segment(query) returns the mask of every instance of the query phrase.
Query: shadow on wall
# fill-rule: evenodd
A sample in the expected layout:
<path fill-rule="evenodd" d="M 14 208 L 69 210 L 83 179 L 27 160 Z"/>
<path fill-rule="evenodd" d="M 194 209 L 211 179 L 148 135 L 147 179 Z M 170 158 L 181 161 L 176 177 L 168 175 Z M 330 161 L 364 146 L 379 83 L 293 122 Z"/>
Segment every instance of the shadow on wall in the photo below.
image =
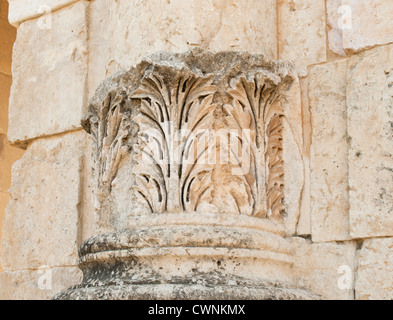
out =
<path fill-rule="evenodd" d="M 11 168 L 13 163 L 23 155 L 23 150 L 13 147 L 9 144 L 7 139 L 8 117 L 8 104 L 10 93 L 10 89 L 12 81 L 11 74 L 12 49 L 16 36 L 16 29 L 8 23 L 8 0 L 0 0 L 0 238 L 1 239 L 2 233 L 3 221 L 6 207 L 9 200 L 9 195 L 8 191 L 11 184 Z M 2 271 L 1 260 L 0 262 L 0 272 Z"/>

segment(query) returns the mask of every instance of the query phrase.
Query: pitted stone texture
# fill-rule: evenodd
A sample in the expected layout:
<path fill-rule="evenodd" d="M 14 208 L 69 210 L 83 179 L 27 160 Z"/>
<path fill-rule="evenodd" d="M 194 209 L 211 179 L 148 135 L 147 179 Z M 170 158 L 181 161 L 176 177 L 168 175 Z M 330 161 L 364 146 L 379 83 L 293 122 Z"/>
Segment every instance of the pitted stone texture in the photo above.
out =
<path fill-rule="evenodd" d="M 293 248 L 290 241 L 282 237 L 284 230 L 268 220 L 242 216 L 234 216 L 223 219 L 222 215 L 214 214 L 170 214 L 135 218 L 134 228 L 121 232 L 97 235 L 81 245 L 79 265 L 84 275 L 82 283 L 60 294 L 56 299 L 191 299 L 257 299 L 316 299 L 319 297 L 300 287 L 292 285 Z"/>
<path fill-rule="evenodd" d="M 319 294 L 323 299 L 336 300 L 352 300 L 354 297 L 354 285 L 356 253 L 356 242 L 324 243 L 311 243 L 310 241 L 300 238 L 293 238 L 293 242 L 296 248 L 296 261 L 293 270 L 294 274 L 298 277 L 298 285 L 312 290 L 315 294 Z"/>
<path fill-rule="evenodd" d="M 384 0 L 369 0 L 365 1 L 353 0 L 342 0 L 342 6 L 351 9 L 351 28 L 343 28 L 343 46 L 346 51 L 350 52 L 357 52 L 377 45 L 381 45 L 393 42 L 393 35 L 392 31 L 393 27 L 393 2 Z"/>
<path fill-rule="evenodd" d="M 310 71 L 309 88 L 309 100 L 312 123 L 312 138 L 310 163 L 311 173 L 311 206 L 312 240 L 316 242 L 345 240 L 349 238 L 348 191 L 348 153 L 346 95 L 346 84 L 347 62 L 344 60 L 313 67 Z"/>
<path fill-rule="evenodd" d="M 30 146 L 22 158 L 14 164 L 12 174 L 13 179 L 10 193 L 11 199 L 6 211 L 2 244 L 2 265 L 5 270 L 31 269 L 38 268 L 43 265 L 52 266 L 76 265 L 77 259 L 77 243 L 79 219 L 78 212 L 80 199 L 79 194 L 81 158 L 84 146 L 84 132 L 75 132 L 63 136 L 37 140 Z"/>
<path fill-rule="evenodd" d="M 87 71 L 87 52 L 86 7 L 88 2 L 80 1 L 74 5 L 55 12 L 51 16 L 52 29 L 41 29 L 37 20 L 29 20 L 20 25 L 14 49 L 13 64 L 13 83 L 11 91 L 9 121 L 9 140 L 14 143 L 31 139 L 36 137 L 58 133 L 79 128 L 83 105 L 85 101 L 85 86 Z"/>
<path fill-rule="evenodd" d="M 0 273 L 0 300 L 45 300 L 49 299 L 54 295 L 71 286 L 81 281 L 81 271 L 76 267 L 47 268 L 43 266 L 40 270 L 33 270 L 7 271 Z"/>
<path fill-rule="evenodd" d="M 295 63 L 297 72 L 301 76 L 307 75 L 307 66 L 313 64 L 322 62 L 326 60 L 326 43 L 325 20 L 325 0 L 278 0 L 279 30 L 279 58 L 291 60 Z"/>
<path fill-rule="evenodd" d="M 352 237 L 356 238 L 378 236 L 393 236 L 393 108 L 393 44 L 369 51 L 364 54 L 352 57 L 349 63 L 347 95 L 348 115 L 348 133 L 350 142 L 349 157 L 350 215 Z"/>
<path fill-rule="evenodd" d="M 157 51 L 183 52 L 194 47 L 200 47 L 215 52 L 223 50 L 243 50 L 251 52 L 260 52 L 273 59 L 277 58 L 276 53 L 277 44 L 276 39 L 276 0 L 251 0 L 247 1 L 223 0 L 192 0 L 188 1 L 178 0 L 167 1 L 155 0 L 151 1 L 127 0 L 111 1 L 109 30 L 108 34 L 108 45 L 111 49 L 111 54 L 107 69 L 110 74 L 135 64 L 145 56 Z"/>
<path fill-rule="evenodd" d="M 304 289 L 286 287 L 279 283 L 263 283 L 255 284 L 249 287 L 236 285 L 225 285 L 205 286 L 202 284 L 166 284 L 144 285 L 130 285 L 114 284 L 113 286 L 93 288 L 73 288 L 54 297 L 58 300 L 315 300 L 320 298 Z"/>
<path fill-rule="evenodd" d="M 369 239 L 365 240 L 359 253 L 357 274 L 355 290 L 356 294 L 356 299 L 363 300 L 393 300 L 393 281 L 392 277 L 393 271 L 393 238 L 379 238 L 377 239 Z"/>

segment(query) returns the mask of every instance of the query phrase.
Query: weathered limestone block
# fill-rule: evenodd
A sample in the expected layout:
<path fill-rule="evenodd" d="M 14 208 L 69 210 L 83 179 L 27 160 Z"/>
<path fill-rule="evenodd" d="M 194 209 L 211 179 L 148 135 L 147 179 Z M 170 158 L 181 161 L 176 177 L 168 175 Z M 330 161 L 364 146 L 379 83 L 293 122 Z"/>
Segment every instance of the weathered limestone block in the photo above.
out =
<path fill-rule="evenodd" d="M 68 287 L 78 283 L 81 279 L 81 271 L 76 267 L 44 268 L 36 270 L 7 271 L 0 273 L 0 300 L 46 300 Z"/>
<path fill-rule="evenodd" d="M 350 0 L 342 0 L 342 5 L 348 8 L 351 10 L 350 15 L 351 23 L 350 28 L 343 28 L 343 46 L 346 51 L 351 52 L 357 52 L 377 45 L 381 45 L 393 42 L 393 35 L 392 31 L 393 27 L 393 2 L 384 0 L 370 0 L 366 1 Z"/>
<path fill-rule="evenodd" d="M 376 239 L 369 239 L 365 240 L 359 253 L 355 292 L 356 292 L 356 299 L 363 300 L 367 299 L 372 300 L 389 300 L 393 299 L 393 281 L 392 277 L 393 271 L 393 238 L 380 238 Z"/>
<path fill-rule="evenodd" d="M 107 67 L 110 57 L 109 34 L 110 25 L 115 21 L 111 21 L 109 12 L 113 1 L 103 0 L 96 0 L 90 2 L 88 10 L 89 28 L 88 26 L 89 54 L 88 59 L 89 59 L 88 82 L 88 97 L 92 97 L 101 82 L 108 76 L 107 71 Z"/>
<path fill-rule="evenodd" d="M 9 201 L 9 197 L 8 190 L 11 185 L 11 168 L 12 164 L 22 156 L 24 151 L 20 149 L 10 146 L 5 135 L 0 134 L 0 239 L 1 239 L 3 227 L 3 221 L 4 217 L 5 209 Z M 0 271 L 1 269 L 1 261 L 0 263 Z"/>
<path fill-rule="evenodd" d="M 322 299 L 337 300 L 352 300 L 354 297 L 354 287 L 356 252 L 357 246 L 355 242 L 325 243 L 313 243 L 302 238 L 293 238 L 297 259 L 292 270 L 298 278 L 298 285 L 302 287 L 311 289 L 315 293 L 320 295 Z"/>
<path fill-rule="evenodd" d="M 346 84 L 347 62 L 343 60 L 314 67 L 310 69 L 309 86 L 309 101 L 312 123 L 312 138 L 310 162 L 311 174 L 311 206 L 312 240 L 317 242 L 324 241 L 336 241 L 349 239 L 348 166 L 347 110 L 346 101 Z"/>
<path fill-rule="evenodd" d="M 278 44 L 279 50 L 279 58 L 291 60 L 295 63 L 297 73 L 301 76 L 307 75 L 307 66 L 313 64 L 322 62 L 326 60 L 326 43 L 325 20 L 325 0 L 278 0 L 279 30 L 279 40 Z"/>
<path fill-rule="evenodd" d="M 22 156 L 24 151 L 18 148 L 10 146 L 5 135 L 0 135 L 0 191 L 7 192 L 11 185 L 11 170 L 12 164 Z"/>
<path fill-rule="evenodd" d="M 55 134 L 80 127 L 80 119 L 85 98 L 85 92 L 87 69 L 87 54 L 86 7 L 88 2 L 80 1 L 74 5 L 55 12 L 51 16 L 52 29 L 41 29 L 38 20 L 29 20 L 20 25 L 16 42 L 14 47 L 13 66 L 13 83 L 11 91 L 9 121 L 9 140 L 14 143 L 45 135 Z"/>
<path fill-rule="evenodd" d="M 36 18 L 54 11 L 71 4 L 76 2 L 80 0 L 8 0 L 9 4 L 9 20 L 11 24 L 17 27 L 24 21 Z"/>
<path fill-rule="evenodd" d="M 393 236 L 393 102 L 393 44 L 372 50 L 350 59 L 347 79 L 348 131 L 350 144 L 349 153 L 349 183 L 351 235 L 355 238 L 378 236 Z"/>
<path fill-rule="evenodd" d="M 295 251 L 285 235 L 294 233 L 299 215 L 300 196 L 303 182 L 301 107 L 299 83 L 291 65 L 285 61 L 274 62 L 261 55 L 244 52 L 226 51 L 213 54 L 197 48 L 182 54 L 160 52 L 146 58 L 134 67 L 120 72 L 105 80 L 97 91 L 82 122 L 84 129 L 93 136 L 93 159 L 95 182 L 96 209 L 100 226 L 97 235 L 84 242 L 80 250 L 80 266 L 84 274 L 83 283 L 59 295 L 57 299 L 191 299 L 219 299 L 223 298 L 244 299 L 304 299 L 316 297 L 309 292 L 293 286 L 292 269 Z"/>
<path fill-rule="evenodd" d="M 225 0 L 191 0 L 187 1 L 179 0 L 166 1 L 156 0 L 151 1 L 122 0 L 118 1 L 111 1 L 110 10 L 110 18 L 108 34 L 108 45 L 111 49 L 110 60 L 108 64 L 108 75 L 135 64 L 147 55 L 158 51 L 183 52 L 194 47 L 199 47 L 215 52 L 223 50 L 240 50 L 263 53 L 268 57 L 273 59 L 277 58 L 276 21 L 276 0 L 249 0 L 245 1 Z"/>
<path fill-rule="evenodd" d="M 379 0 L 361 1 L 357 0 L 327 0 L 327 14 L 328 24 L 330 28 L 328 35 L 329 41 L 329 49 L 333 52 L 342 55 L 348 53 L 352 53 L 367 49 L 374 46 L 386 44 L 393 42 L 393 35 L 391 31 L 393 27 L 392 14 L 393 16 L 393 4 L 391 1 Z"/>
<path fill-rule="evenodd" d="M 29 147 L 22 158 L 14 164 L 12 174 L 13 179 L 10 193 L 11 199 L 5 215 L 2 245 L 2 265 L 5 270 L 35 269 L 43 265 L 51 266 L 62 266 L 77 265 L 77 242 L 79 218 L 78 214 L 81 158 L 84 146 L 84 132 L 75 132 L 58 137 L 36 140 Z"/>

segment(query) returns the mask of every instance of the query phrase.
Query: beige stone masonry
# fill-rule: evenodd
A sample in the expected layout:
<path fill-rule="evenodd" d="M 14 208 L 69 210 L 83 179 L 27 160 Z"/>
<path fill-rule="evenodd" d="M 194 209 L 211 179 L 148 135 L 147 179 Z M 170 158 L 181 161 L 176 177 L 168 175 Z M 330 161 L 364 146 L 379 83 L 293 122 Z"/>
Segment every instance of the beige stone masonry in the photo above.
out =
<path fill-rule="evenodd" d="M 351 241 L 339 243 L 313 243 L 301 238 L 294 238 L 298 260 L 294 267 L 294 272 L 299 276 L 299 285 L 310 288 L 324 299 L 339 300 L 352 300 L 354 296 L 355 260 L 356 254 L 356 243 Z"/>
<path fill-rule="evenodd" d="M 311 235 L 311 190 L 310 157 L 310 148 L 312 131 L 311 128 L 311 118 L 308 99 L 308 79 L 307 77 L 300 80 L 300 81 L 302 112 L 303 138 L 303 148 L 302 155 L 304 167 L 304 185 L 302 190 L 302 194 L 300 208 L 300 213 L 299 220 L 297 226 L 297 235 Z"/>
<path fill-rule="evenodd" d="M 39 17 L 79 1 L 80 0 L 9 0 L 9 22 L 17 28 L 22 22 Z"/>
<path fill-rule="evenodd" d="M 326 42 L 325 19 L 325 4 L 324 0 L 278 0 L 279 30 L 279 38 L 278 42 L 279 54 L 279 58 L 293 60 L 296 66 L 299 76 L 307 76 L 307 66 L 313 64 L 320 63 L 326 61 Z"/>
<path fill-rule="evenodd" d="M 357 56 L 353 56 L 349 61 L 347 80 L 348 133 L 350 144 L 348 159 L 349 164 L 350 212 L 351 234 L 353 238 L 360 238 L 378 236 L 393 236 L 393 97 L 393 44 L 371 50 Z"/>
<path fill-rule="evenodd" d="M 89 2 L 81 1 L 74 5 L 55 12 L 52 16 L 52 29 L 40 29 L 39 20 L 29 20 L 20 25 L 16 42 L 14 47 L 13 62 L 13 84 L 11 89 L 8 139 L 14 143 L 21 142 L 45 135 L 49 135 L 79 128 L 82 109 L 86 98 L 85 94 L 87 71 L 87 40 L 86 7 Z"/>
<path fill-rule="evenodd" d="M 352 57 L 348 60 L 341 60 L 311 68 L 309 83 L 309 94 L 312 117 L 311 180 L 312 218 L 313 241 L 335 241 L 349 239 L 348 229 L 352 238 L 358 238 L 393 235 L 393 209 L 392 188 L 393 149 L 392 132 L 393 114 L 391 109 L 393 96 L 392 87 L 393 80 L 392 75 L 393 70 L 392 57 L 393 45 L 374 49 Z"/>
<path fill-rule="evenodd" d="M 348 211 L 349 207 L 348 196 L 348 154 L 347 128 L 346 115 L 346 84 L 347 62 L 343 60 L 313 67 L 310 71 L 309 84 L 309 100 L 312 123 L 312 139 L 310 160 L 311 176 L 311 205 L 312 239 L 317 242 L 324 241 L 339 241 L 349 239 L 349 220 Z"/>
<path fill-rule="evenodd" d="M 142 2 L 135 0 L 110 1 L 110 22 L 108 26 L 108 45 L 111 53 L 107 65 L 108 75 L 137 63 L 144 57 L 157 51 L 184 52 L 194 47 L 199 47 L 214 52 L 225 50 L 238 50 L 261 53 L 272 59 L 277 59 L 276 0 L 250 0 L 246 1 L 224 0 L 211 1 L 207 0 L 176 0 L 168 1 L 154 0 Z M 102 12 L 97 18 L 102 19 L 106 12 Z"/>
<path fill-rule="evenodd" d="M 393 21 L 392 17 L 393 13 L 393 2 L 389 0 L 327 0 L 327 10 L 329 29 L 329 49 L 333 52 L 342 55 L 354 53 L 380 45 L 387 44 L 393 42 Z"/>
<path fill-rule="evenodd" d="M 41 269 L 35 270 L 7 271 L 0 273 L 0 300 L 45 300 L 49 299 L 59 292 L 69 287 L 78 283 L 81 279 L 81 271 L 76 267 L 47 268 L 43 266 Z"/>
<path fill-rule="evenodd" d="M 78 244 L 77 243 L 79 219 L 79 194 L 81 162 L 84 146 L 84 133 L 76 132 L 57 137 L 35 140 L 24 155 L 13 167 L 12 175 L 13 177 L 10 203 L 7 208 L 5 217 L 2 244 L 2 263 L 4 270 L 9 271 L 13 270 L 36 269 L 44 265 L 51 266 L 65 266 L 76 265 Z"/>
<path fill-rule="evenodd" d="M 389 300 L 393 299 L 393 281 L 392 277 L 393 271 L 393 238 L 378 238 L 374 239 L 369 239 L 365 240 L 363 246 L 359 252 L 356 285 L 356 299 L 363 300 Z"/>
<path fill-rule="evenodd" d="M 342 0 L 326 0 L 327 27 L 328 31 L 328 49 L 335 54 L 341 55 L 342 56 L 346 56 L 345 51 L 343 47 L 343 30 L 338 26 L 349 20 L 344 20 L 344 16 L 341 12 L 345 13 L 340 9 Z"/>

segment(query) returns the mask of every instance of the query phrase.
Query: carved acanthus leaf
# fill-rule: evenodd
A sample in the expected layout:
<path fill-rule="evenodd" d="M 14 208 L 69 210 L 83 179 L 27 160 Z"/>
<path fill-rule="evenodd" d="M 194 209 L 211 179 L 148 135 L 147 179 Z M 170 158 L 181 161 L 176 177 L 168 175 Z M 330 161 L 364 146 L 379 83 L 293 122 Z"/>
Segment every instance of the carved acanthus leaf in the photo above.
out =
<path fill-rule="evenodd" d="M 138 145 L 135 149 L 136 153 L 137 164 L 134 169 L 134 174 L 137 178 L 137 189 L 139 193 L 146 201 L 152 212 L 161 213 L 165 211 L 195 211 L 201 196 L 207 192 L 204 186 L 208 181 L 212 166 L 204 163 L 201 168 L 200 163 L 207 150 L 207 146 L 202 146 L 202 136 L 208 134 L 203 130 L 211 128 L 214 118 L 212 114 L 216 107 L 213 103 L 213 95 L 217 89 L 212 84 L 212 77 L 198 77 L 194 75 L 183 75 L 170 82 L 160 75 L 154 73 L 142 80 L 140 87 L 133 93 L 132 99 L 140 99 L 139 113 L 134 120 L 139 123 L 141 129 L 138 141 Z M 161 199 L 156 205 L 151 203 L 150 199 Z M 191 197 L 191 191 L 195 196 Z"/>
<path fill-rule="evenodd" d="M 239 141 L 242 146 L 243 153 L 239 161 L 243 161 L 243 168 L 249 168 L 245 170 L 244 177 L 246 188 L 249 192 L 249 197 L 253 199 L 253 209 L 251 215 L 263 217 L 267 216 L 277 220 L 281 219 L 281 213 L 284 209 L 283 200 L 283 178 L 282 155 L 282 114 L 281 105 L 277 103 L 278 93 L 277 88 L 272 88 L 255 77 L 250 81 L 242 76 L 236 83 L 234 88 L 230 89 L 228 93 L 232 99 L 232 104 L 223 106 L 227 114 L 227 122 L 229 127 L 239 130 Z"/>
<path fill-rule="evenodd" d="M 124 89 L 119 90 L 113 90 L 107 95 L 100 108 L 94 108 L 94 113 L 90 113 L 84 124 L 92 135 L 94 140 L 95 156 L 95 172 L 99 187 L 104 190 L 108 189 L 110 192 L 111 184 L 117 175 L 118 167 L 124 155 L 129 154 L 131 146 L 131 137 L 132 135 L 130 110 L 128 110 L 127 102 L 128 102 L 127 94 Z"/>

